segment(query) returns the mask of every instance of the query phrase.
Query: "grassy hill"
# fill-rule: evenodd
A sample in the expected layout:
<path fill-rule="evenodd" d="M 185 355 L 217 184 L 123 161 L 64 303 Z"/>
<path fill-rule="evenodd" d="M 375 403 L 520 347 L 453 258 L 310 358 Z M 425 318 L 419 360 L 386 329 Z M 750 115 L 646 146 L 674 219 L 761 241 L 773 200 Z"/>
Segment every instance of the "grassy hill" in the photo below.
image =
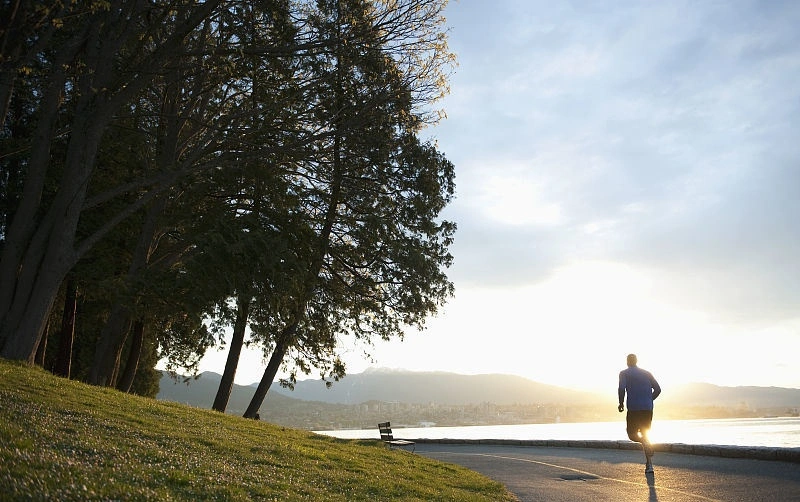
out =
<path fill-rule="evenodd" d="M 16 500 L 252 500 L 313 501 L 396 500 L 509 501 L 514 499 L 503 486 L 469 470 L 399 450 L 388 450 L 378 441 L 353 441 L 341 440 L 178 404 L 128 395 L 55 377 L 43 370 L 0 360 L 0 498 Z"/>

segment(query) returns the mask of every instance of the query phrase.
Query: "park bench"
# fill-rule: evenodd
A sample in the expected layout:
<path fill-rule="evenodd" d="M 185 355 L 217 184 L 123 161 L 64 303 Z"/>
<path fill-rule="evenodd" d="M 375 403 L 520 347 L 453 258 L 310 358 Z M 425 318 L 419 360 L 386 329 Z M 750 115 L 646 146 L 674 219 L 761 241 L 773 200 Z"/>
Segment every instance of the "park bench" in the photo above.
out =
<path fill-rule="evenodd" d="M 411 451 L 415 451 L 415 442 L 401 439 L 394 439 L 390 421 L 377 424 L 380 432 L 381 439 L 390 449 L 393 447 L 404 447 L 411 446 Z"/>

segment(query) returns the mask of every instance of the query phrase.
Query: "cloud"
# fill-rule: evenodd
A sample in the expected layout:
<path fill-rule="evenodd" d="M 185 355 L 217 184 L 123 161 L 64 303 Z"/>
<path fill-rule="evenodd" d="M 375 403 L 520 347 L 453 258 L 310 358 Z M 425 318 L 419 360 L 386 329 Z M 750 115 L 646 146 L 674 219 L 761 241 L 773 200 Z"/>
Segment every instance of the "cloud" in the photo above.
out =
<path fill-rule="evenodd" d="M 461 285 L 517 285 L 546 280 L 559 267 L 581 260 L 602 260 L 633 264 L 654 272 L 665 300 L 685 308 L 706 309 L 712 314 L 739 322 L 763 322 L 792 318 L 800 297 L 800 273 L 795 258 L 800 250 L 798 187 L 800 183 L 800 118 L 800 41 L 796 27 L 800 21 L 800 6 L 794 2 L 747 3 L 675 2 L 616 2 L 583 5 L 560 2 L 457 2 L 450 5 L 451 44 L 461 58 L 451 97 L 444 103 L 450 118 L 435 131 L 444 152 L 456 164 L 458 198 L 447 214 L 459 224 L 454 251 L 456 262 L 452 277 Z"/>

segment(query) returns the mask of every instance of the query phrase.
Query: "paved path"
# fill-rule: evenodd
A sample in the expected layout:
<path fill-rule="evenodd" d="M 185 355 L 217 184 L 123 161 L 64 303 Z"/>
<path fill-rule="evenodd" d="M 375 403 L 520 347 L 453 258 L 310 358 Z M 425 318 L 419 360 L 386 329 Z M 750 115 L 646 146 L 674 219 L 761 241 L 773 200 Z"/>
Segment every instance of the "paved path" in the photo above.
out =
<path fill-rule="evenodd" d="M 760 501 L 800 501 L 800 464 L 792 462 L 657 452 L 654 458 L 655 474 L 644 474 L 644 457 L 641 451 L 613 449 L 516 446 L 484 444 L 450 444 L 422 443 L 415 446 L 418 454 L 467 467 L 502 483 L 523 502 L 545 501 L 550 502 L 646 501 L 673 502 L 721 501 L 739 502 Z"/>

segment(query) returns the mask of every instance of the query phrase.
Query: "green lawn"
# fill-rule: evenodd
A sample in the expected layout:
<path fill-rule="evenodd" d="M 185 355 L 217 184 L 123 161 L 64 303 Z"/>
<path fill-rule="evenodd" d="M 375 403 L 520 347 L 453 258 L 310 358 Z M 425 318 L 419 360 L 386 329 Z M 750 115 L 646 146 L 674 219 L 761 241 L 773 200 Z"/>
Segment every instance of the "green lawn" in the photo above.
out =
<path fill-rule="evenodd" d="M 43 370 L 0 360 L 0 500 L 174 500 L 347 501 L 362 500 L 515 501 L 502 485 L 462 467 L 439 462 L 401 450 L 389 450 L 377 441 L 342 440 L 181 405 L 128 395 L 114 390 L 90 386 L 54 376 Z"/>

